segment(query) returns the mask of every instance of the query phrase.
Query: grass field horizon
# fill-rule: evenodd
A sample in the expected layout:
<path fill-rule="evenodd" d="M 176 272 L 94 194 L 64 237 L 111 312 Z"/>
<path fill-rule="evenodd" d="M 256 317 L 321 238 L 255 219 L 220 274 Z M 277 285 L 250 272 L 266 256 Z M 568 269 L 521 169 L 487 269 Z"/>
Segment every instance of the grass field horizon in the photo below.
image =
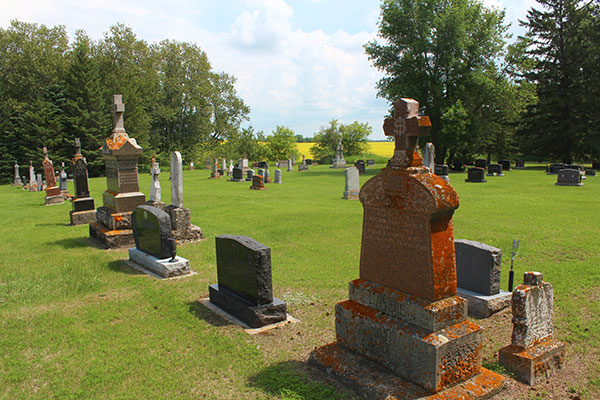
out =
<path fill-rule="evenodd" d="M 268 184 L 265 192 L 248 190 L 249 184 L 208 179 L 209 170 L 184 171 L 184 206 L 191 209 L 192 223 L 201 227 L 207 240 L 178 247 L 178 254 L 190 260 L 194 276 L 178 280 L 157 280 L 124 267 L 127 251 L 104 250 L 90 245 L 87 226 L 68 227 L 70 203 L 45 207 L 42 193 L 30 193 L 8 185 L 0 186 L 1 209 L 0 276 L 0 399 L 161 398 L 194 399 L 353 399 L 345 389 L 304 364 L 312 348 L 334 341 L 334 304 L 347 299 L 348 282 L 358 277 L 363 210 L 359 201 L 341 200 L 344 189 L 344 170 L 313 165 L 308 172 L 283 172 L 283 185 Z M 555 337 L 567 343 L 567 365 L 554 377 L 561 385 L 548 384 L 533 392 L 520 385 L 509 386 L 497 399 L 560 399 L 575 393 L 583 399 L 597 399 L 600 388 L 600 255 L 600 214 L 597 210 L 600 193 L 600 178 L 588 178 L 583 187 L 557 187 L 556 176 L 545 175 L 541 164 L 529 164 L 526 170 L 507 171 L 505 177 L 488 177 L 485 184 L 464 183 L 465 174 L 453 173 L 449 177 L 462 202 L 454 217 L 455 238 L 475 240 L 503 249 L 501 287 L 506 290 L 512 239 L 521 239 L 520 251 L 515 261 L 516 283 L 521 282 L 524 271 L 539 270 L 555 289 Z M 271 248 L 274 295 L 288 302 L 288 312 L 301 321 L 262 335 L 251 336 L 209 312 L 198 300 L 208 295 L 208 285 L 216 282 L 215 236 L 222 234 L 248 235 Z M 475 321 L 486 326 L 483 364 L 502 373 L 495 361 L 495 351 L 508 344 L 495 330 L 510 328 L 510 318 L 498 318 L 492 322 Z M 99 207 L 107 178 L 90 179 L 90 192 Z M 163 200 L 169 203 L 171 190 L 167 172 L 160 175 Z M 381 163 L 360 177 L 361 185 L 380 171 Z M 140 186 L 147 195 L 151 180 L 149 174 L 141 174 Z"/>

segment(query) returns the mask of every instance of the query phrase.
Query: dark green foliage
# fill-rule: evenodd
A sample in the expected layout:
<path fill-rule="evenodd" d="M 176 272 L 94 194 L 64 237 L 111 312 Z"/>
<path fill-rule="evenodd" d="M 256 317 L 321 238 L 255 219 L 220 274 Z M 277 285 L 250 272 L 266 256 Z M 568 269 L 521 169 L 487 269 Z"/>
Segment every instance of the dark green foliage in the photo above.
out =
<path fill-rule="evenodd" d="M 296 138 L 293 130 L 282 126 L 277 126 L 276 130 L 272 131 L 272 135 L 267 137 L 267 146 L 269 151 L 270 159 L 276 161 L 284 160 L 292 157 L 292 153 L 299 157 L 300 155 L 296 143 Z"/>
<path fill-rule="evenodd" d="M 363 153 L 367 150 L 367 145 L 368 135 L 372 134 L 372 129 L 369 124 L 356 121 L 347 125 L 339 124 L 337 120 L 331 120 L 329 126 L 321 127 L 319 132 L 314 135 L 314 140 L 315 144 L 311 149 L 312 154 L 318 159 L 324 159 L 335 156 L 340 136 L 341 138 L 343 147 L 344 155 L 357 155 Z"/>

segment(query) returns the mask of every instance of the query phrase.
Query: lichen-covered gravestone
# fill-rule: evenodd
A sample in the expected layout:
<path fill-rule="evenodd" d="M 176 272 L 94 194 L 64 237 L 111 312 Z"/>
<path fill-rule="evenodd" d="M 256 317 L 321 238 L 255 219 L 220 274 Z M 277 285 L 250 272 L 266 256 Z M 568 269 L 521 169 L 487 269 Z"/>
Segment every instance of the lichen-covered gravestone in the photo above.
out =
<path fill-rule="evenodd" d="M 253 328 L 257 328 L 287 319 L 286 304 L 273 296 L 271 269 L 271 261 L 270 248 L 247 236 L 227 235 L 216 236 L 216 251 L 218 284 L 209 285 L 210 302 Z"/>
<path fill-rule="evenodd" d="M 512 296 L 513 328 L 512 343 L 499 351 L 499 363 L 516 375 L 517 379 L 530 385 L 534 385 L 541 380 L 545 380 L 553 373 L 554 369 L 561 368 L 564 360 L 565 347 L 564 343 L 554 340 L 552 336 L 553 332 L 553 289 L 551 284 L 543 281 L 543 275 L 538 272 L 525 272 L 524 277 L 524 283 L 515 289 Z"/>
<path fill-rule="evenodd" d="M 88 176 L 86 159 L 81 153 L 81 143 L 79 138 L 75 138 L 75 154 L 72 160 L 72 169 L 75 191 L 75 195 L 72 201 L 72 209 L 70 212 L 70 221 L 71 225 L 77 225 L 88 224 L 96 221 L 96 212 L 94 199 L 90 197 Z"/>
<path fill-rule="evenodd" d="M 452 187 L 424 167 L 416 146 L 417 137 L 426 134 L 431 126 L 428 118 L 418 116 L 418 101 L 402 98 L 394 104 L 394 118 L 385 119 L 384 130 L 386 135 L 395 137 L 395 151 L 386 168 L 366 183 L 360 191 L 360 200 L 364 209 L 359 279 L 349 282 L 349 300 L 336 304 L 335 317 L 337 341 L 311 352 L 310 362 L 338 378 L 368 399 L 404 399 L 411 398 L 478 399 L 489 398 L 502 388 L 504 378 L 481 367 L 481 328 L 466 318 L 466 302 L 456 295 L 456 274 L 452 217 L 459 204 L 458 196 Z"/>
<path fill-rule="evenodd" d="M 60 204 L 64 203 L 64 198 L 61 194 L 60 189 L 56 184 L 55 174 L 52 161 L 49 159 L 47 149 L 46 147 L 43 147 L 44 158 L 43 163 L 44 173 L 47 183 L 45 201 L 45 205 L 49 205 Z"/>
<path fill-rule="evenodd" d="M 258 174 L 259 175 L 253 175 L 252 178 L 252 184 L 250 187 L 250 189 L 257 190 L 263 190 L 267 189 L 265 188 L 262 175 Z"/>
<path fill-rule="evenodd" d="M 219 159 L 215 158 L 212 167 L 212 169 L 210 178 L 213 179 L 217 179 L 221 177 L 218 166 L 218 160 Z"/>

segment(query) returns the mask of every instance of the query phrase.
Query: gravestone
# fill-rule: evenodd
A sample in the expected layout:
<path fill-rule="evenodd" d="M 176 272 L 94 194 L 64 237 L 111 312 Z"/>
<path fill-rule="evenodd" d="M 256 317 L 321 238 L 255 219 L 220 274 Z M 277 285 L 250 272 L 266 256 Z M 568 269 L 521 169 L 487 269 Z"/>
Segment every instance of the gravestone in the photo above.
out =
<path fill-rule="evenodd" d="M 46 147 L 43 147 L 44 159 L 42 163 L 43 165 L 45 178 L 47 183 L 45 201 L 45 205 L 49 205 L 60 204 L 64 203 L 64 198 L 61 193 L 60 188 L 56 184 L 55 172 L 54 170 L 52 161 L 49 159 L 47 149 Z"/>
<path fill-rule="evenodd" d="M 558 173 L 556 185 L 563 186 L 581 186 L 585 185 L 580 181 L 582 176 L 579 170 L 575 169 L 561 169 Z"/>
<path fill-rule="evenodd" d="M 190 162 L 189 165 L 189 170 L 192 171 L 190 170 L 195 170 L 194 162 Z"/>
<path fill-rule="evenodd" d="M 502 167 L 503 171 L 510 171 L 511 169 L 511 160 L 503 159 L 502 160 L 498 160 L 498 165 L 499 163 Z"/>
<path fill-rule="evenodd" d="M 12 185 L 15 186 L 22 186 L 23 184 L 23 182 L 19 174 L 19 166 L 16 160 L 13 167 L 14 171 L 14 180 Z"/>
<path fill-rule="evenodd" d="M 174 239 L 171 234 L 171 222 L 168 214 L 164 211 L 158 208 L 148 205 L 141 205 L 136 208 L 132 214 L 132 226 L 135 243 L 135 248 L 128 249 L 129 261 L 134 263 L 158 275 L 163 278 L 169 278 L 177 276 L 186 275 L 191 273 L 189 260 L 176 255 L 176 244 Z"/>
<path fill-rule="evenodd" d="M 465 170 L 465 166 L 462 160 L 455 160 L 452 165 L 452 169 L 455 171 L 464 172 Z"/>
<path fill-rule="evenodd" d="M 311 159 L 307 159 L 305 160 L 306 164 L 307 165 L 313 165 L 314 161 Z"/>
<path fill-rule="evenodd" d="M 287 161 L 287 170 L 288 172 L 293 171 L 293 166 L 292 161 L 293 160 L 289 159 Z"/>
<path fill-rule="evenodd" d="M 447 165 L 436 165 L 435 168 L 435 174 L 446 181 L 448 183 L 450 182 L 449 173 L 449 169 Z"/>
<path fill-rule="evenodd" d="M 258 169 L 257 174 L 258 175 L 262 176 L 264 179 L 264 169 Z"/>
<path fill-rule="evenodd" d="M 139 191 L 138 170 L 137 162 L 143 151 L 134 138 L 129 137 L 124 127 L 124 117 L 125 107 L 120 94 L 114 94 L 113 99 L 112 111 L 113 121 L 113 130 L 111 136 L 105 140 L 101 150 L 101 154 L 105 162 L 107 184 L 107 188 L 103 193 L 103 206 L 98 208 L 96 214 L 96 222 L 89 223 L 90 237 L 98 241 L 107 248 L 129 248 L 134 246 L 133 232 L 131 226 L 131 215 L 137 206 L 144 204 L 146 200 L 145 195 Z"/>
<path fill-rule="evenodd" d="M 435 148 L 433 144 L 431 143 L 426 143 L 423 150 L 423 166 L 429 168 L 431 174 L 435 171 Z"/>
<path fill-rule="evenodd" d="M 227 235 L 216 236 L 216 251 L 218 284 L 209 285 L 210 302 L 237 318 L 252 328 L 257 328 L 287 319 L 286 303 L 273 296 L 271 272 L 271 259 L 270 248 L 247 236 Z"/>
<path fill-rule="evenodd" d="M 230 160 L 230 163 L 228 169 L 227 176 L 232 176 L 233 174 L 234 165 L 233 164 L 233 160 Z"/>
<path fill-rule="evenodd" d="M 597 176 L 596 174 L 596 170 L 590 169 L 586 169 L 586 176 L 591 176 L 595 177 Z"/>
<path fill-rule="evenodd" d="M 422 165 L 422 160 L 416 147 L 417 137 L 427 134 L 431 126 L 429 118 L 418 116 L 418 102 L 411 99 L 400 99 L 394 103 L 394 117 L 386 119 L 383 129 L 386 135 L 395 137 L 395 152 L 385 168 L 362 187 L 360 197 L 364 210 L 359 279 L 350 282 L 349 300 L 336 304 L 335 319 L 337 341 L 312 351 L 309 361 L 354 389 L 365 399 L 411 399 L 431 397 L 449 399 L 487 399 L 502 389 L 504 378 L 481 367 L 481 328 L 466 318 L 466 302 L 456 295 L 456 273 L 452 217 L 459 204 L 458 196 L 452 187 Z"/>
<path fill-rule="evenodd" d="M 473 168 L 469 168 L 468 171 L 468 176 L 465 182 L 483 183 L 487 182 L 485 179 L 485 170 L 482 168 L 475 167 Z"/>
<path fill-rule="evenodd" d="M 37 175 L 36 173 L 37 185 L 37 191 L 43 191 L 45 188 L 44 182 L 42 180 L 42 175 L 38 173 Z"/>
<path fill-rule="evenodd" d="M 475 160 L 475 167 L 484 168 L 484 169 L 488 167 L 487 160 L 485 159 L 479 159 Z"/>
<path fill-rule="evenodd" d="M 364 160 L 356 160 L 354 164 L 360 174 L 362 174 L 366 173 L 366 165 Z"/>
<path fill-rule="evenodd" d="M 520 159 L 517 159 L 515 162 L 515 169 L 525 169 L 525 167 L 524 160 Z"/>
<path fill-rule="evenodd" d="M 281 169 L 276 169 L 275 172 L 274 183 L 278 184 L 282 184 L 282 173 Z"/>
<path fill-rule="evenodd" d="M 338 140 L 338 144 L 336 150 L 336 156 L 331 165 L 330 168 L 346 168 L 346 162 L 344 158 L 343 151 L 342 138 L 341 140 L 341 136 Z"/>
<path fill-rule="evenodd" d="M 295 153 L 293 153 L 292 156 L 292 165 L 296 165 L 295 157 Z"/>
<path fill-rule="evenodd" d="M 264 169 L 268 169 L 269 165 L 268 166 L 268 162 L 264 161 L 262 161 L 258 163 L 258 168 Z"/>
<path fill-rule="evenodd" d="M 150 200 L 146 204 L 160 209 L 164 211 L 166 204 L 162 201 L 161 196 L 162 192 L 161 187 L 159 180 L 160 169 L 159 164 L 156 160 L 154 153 L 152 156 L 150 173 L 152 176 L 152 180 L 150 188 Z"/>
<path fill-rule="evenodd" d="M 204 169 L 208 169 L 207 170 L 212 168 L 211 163 L 211 157 L 209 156 L 208 155 L 205 162 L 205 166 Z"/>
<path fill-rule="evenodd" d="M 218 160 L 219 159 L 215 158 L 212 168 L 212 170 L 210 178 L 213 179 L 217 179 L 221 177 L 221 175 L 218 168 Z"/>
<path fill-rule="evenodd" d="M 68 176 L 67 175 L 64 168 L 64 162 L 61 162 L 61 170 L 59 176 L 59 188 L 63 196 L 68 194 L 67 183 Z"/>
<path fill-rule="evenodd" d="M 270 183 L 272 183 L 272 178 L 271 178 L 269 169 L 267 164 L 267 166 L 263 172 L 263 174 L 258 174 L 263 176 L 263 181 L 265 184 Z"/>
<path fill-rule="evenodd" d="M 343 199 L 348 199 L 352 200 L 359 199 L 359 192 L 360 188 L 359 181 L 359 171 L 356 167 L 350 166 L 345 171 L 345 190 L 343 195 Z"/>
<path fill-rule="evenodd" d="M 32 165 L 32 163 L 30 159 L 29 168 L 29 181 L 28 188 L 29 192 L 37 192 L 38 190 L 38 185 L 36 176 L 34 168 Z"/>
<path fill-rule="evenodd" d="M 305 156 L 303 154 L 302 157 L 302 162 L 298 167 L 298 171 L 301 172 L 306 171 L 308 170 L 308 166 L 306 162 Z"/>
<path fill-rule="evenodd" d="M 558 172 L 566 167 L 566 164 L 560 163 L 554 163 L 548 165 L 546 174 L 550 175 L 554 174 L 558 174 Z"/>
<path fill-rule="evenodd" d="M 266 189 L 264 185 L 263 178 L 263 176 L 259 174 L 260 175 L 253 175 L 252 178 L 252 184 L 250 187 L 250 189 L 257 190 L 264 190 Z"/>
<path fill-rule="evenodd" d="M 556 368 L 561 368 L 564 361 L 565 351 L 565 344 L 553 339 L 553 289 L 551 284 L 543 281 L 543 275 L 538 272 L 525 272 L 524 277 L 524 283 L 516 288 L 513 292 L 512 297 L 513 328 L 511 344 L 499 350 L 499 363 L 514 374 L 518 380 L 530 385 L 535 385 L 541 381 L 546 381 Z"/>
<path fill-rule="evenodd" d="M 594 161 L 592 161 L 592 169 L 596 170 L 600 169 L 600 161 L 596 160 Z"/>
<path fill-rule="evenodd" d="M 476 318 L 486 318 L 510 305 L 511 293 L 500 290 L 501 254 L 501 249 L 473 241 L 467 240 L 454 240 L 455 245 L 457 280 L 457 294 L 468 302 L 468 314 Z"/>
<path fill-rule="evenodd" d="M 75 138 L 75 154 L 72 160 L 72 170 L 75 192 L 72 202 L 72 209 L 70 212 L 70 221 L 71 225 L 79 225 L 88 224 L 92 222 L 96 222 L 96 213 L 94 199 L 90 197 L 88 176 L 86 159 L 81 153 L 81 144 L 79 138 Z"/>
<path fill-rule="evenodd" d="M 501 177 L 505 175 L 501 172 L 503 172 L 503 168 L 501 164 L 489 164 L 488 169 L 488 173 L 485 175 L 490 176 L 499 176 Z"/>
<path fill-rule="evenodd" d="M 227 164 L 226 159 L 224 156 L 222 159 L 222 171 L 225 171 L 221 174 L 225 175 L 227 171 Z"/>
<path fill-rule="evenodd" d="M 246 181 L 243 175 L 243 172 L 241 168 L 237 167 L 233 169 L 232 177 L 230 180 L 230 181 L 235 182 L 244 182 Z"/>
<path fill-rule="evenodd" d="M 373 159 L 367 159 L 366 161 L 366 165 L 369 166 L 374 166 L 375 164 L 375 160 Z"/>
<path fill-rule="evenodd" d="M 252 169 L 248 169 L 247 173 L 246 174 L 246 181 L 252 181 L 254 174 L 255 171 Z"/>
<path fill-rule="evenodd" d="M 191 224 L 191 209 L 183 207 L 183 179 L 182 160 L 180 152 L 174 151 L 171 155 L 171 205 L 166 207 L 166 211 L 170 218 L 172 232 L 171 233 L 178 243 L 187 243 L 199 241 L 203 238 L 202 231 L 200 227 Z"/>
<path fill-rule="evenodd" d="M 242 174 L 246 174 L 249 168 L 249 164 L 248 160 L 247 155 L 246 153 L 243 153 L 243 158 L 242 156 L 240 168 L 242 169 Z"/>

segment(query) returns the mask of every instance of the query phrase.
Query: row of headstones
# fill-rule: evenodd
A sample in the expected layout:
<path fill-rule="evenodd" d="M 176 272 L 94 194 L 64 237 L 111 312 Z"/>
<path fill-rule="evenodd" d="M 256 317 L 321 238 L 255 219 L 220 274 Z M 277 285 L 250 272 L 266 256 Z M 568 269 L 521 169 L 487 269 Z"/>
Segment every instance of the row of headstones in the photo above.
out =
<path fill-rule="evenodd" d="M 14 169 L 14 178 L 12 186 L 17 186 L 28 190 L 31 192 L 42 191 L 48 187 L 47 181 L 42 179 L 42 174 L 36 174 L 31 161 L 29 167 L 29 180 L 25 176 L 21 177 L 19 175 L 19 166 L 15 160 Z M 58 175 L 58 180 L 54 171 L 55 176 L 54 180 L 59 182 L 59 189 L 63 194 L 67 192 L 67 184 L 68 176 L 64 168 L 65 168 L 64 163 L 61 163 L 61 169 Z"/>

